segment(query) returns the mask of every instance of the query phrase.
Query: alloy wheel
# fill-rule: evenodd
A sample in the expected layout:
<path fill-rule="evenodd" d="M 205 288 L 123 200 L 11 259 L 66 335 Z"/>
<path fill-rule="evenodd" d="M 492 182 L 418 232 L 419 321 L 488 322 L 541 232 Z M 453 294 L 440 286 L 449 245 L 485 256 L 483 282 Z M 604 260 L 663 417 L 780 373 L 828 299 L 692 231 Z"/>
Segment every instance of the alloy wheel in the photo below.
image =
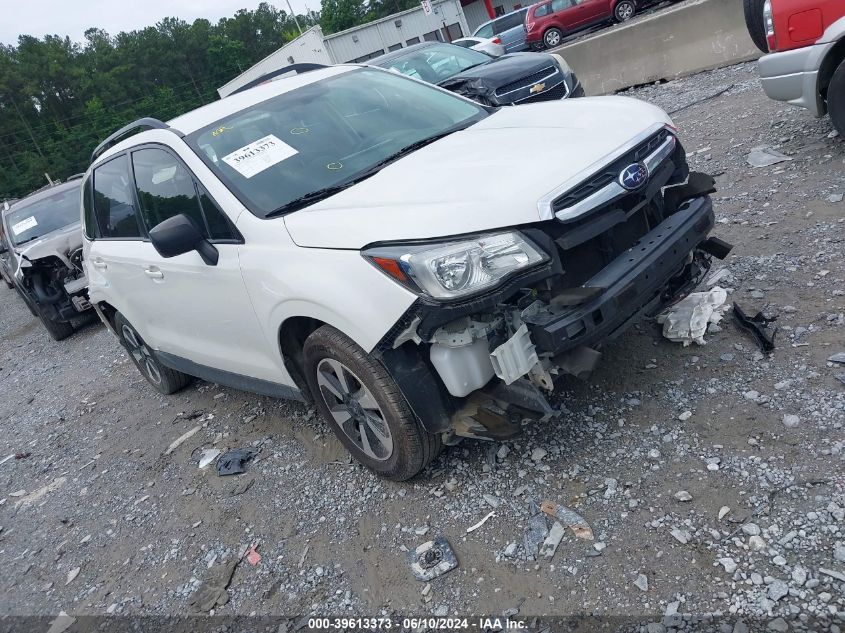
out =
<path fill-rule="evenodd" d="M 632 4 L 628 2 L 622 2 L 617 5 L 616 10 L 616 17 L 620 22 L 629 20 L 634 14 L 634 8 Z"/>
<path fill-rule="evenodd" d="M 561 34 L 556 30 L 549 30 L 545 35 L 545 42 L 548 48 L 559 46 L 561 39 Z"/>
<path fill-rule="evenodd" d="M 155 384 L 161 384 L 162 377 L 158 367 L 157 362 L 153 357 L 151 351 L 128 325 L 122 326 L 122 334 L 127 350 L 141 371 L 145 371 L 150 380 Z"/>
<path fill-rule="evenodd" d="M 393 440 L 384 414 L 371 392 L 355 374 L 340 361 L 330 358 L 325 358 L 317 365 L 317 380 L 322 398 L 335 422 L 345 435 L 367 456 L 378 461 L 385 461 L 393 454 Z"/>

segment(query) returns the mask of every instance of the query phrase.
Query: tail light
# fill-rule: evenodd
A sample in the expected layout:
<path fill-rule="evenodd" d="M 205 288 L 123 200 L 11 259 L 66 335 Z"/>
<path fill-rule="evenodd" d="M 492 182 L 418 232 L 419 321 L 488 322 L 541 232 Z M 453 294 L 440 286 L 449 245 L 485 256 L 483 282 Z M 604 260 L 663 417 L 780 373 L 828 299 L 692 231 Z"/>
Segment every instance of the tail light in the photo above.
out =
<path fill-rule="evenodd" d="M 534 27 L 534 22 L 533 22 L 531 13 L 530 12 L 526 14 L 526 23 L 525 25 L 528 32 L 532 31 Z"/>
<path fill-rule="evenodd" d="M 497 37 L 492 40 L 492 42 L 495 44 L 500 44 L 502 43 L 500 38 Z"/>
<path fill-rule="evenodd" d="M 763 7 L 763 15 L 764 27 L 766 31 L 767 42 L 770 52 L 773 52 L 777 50 L 777 39 L 775 31 L 773 13 L 771 0 L 766 0 Z"/>

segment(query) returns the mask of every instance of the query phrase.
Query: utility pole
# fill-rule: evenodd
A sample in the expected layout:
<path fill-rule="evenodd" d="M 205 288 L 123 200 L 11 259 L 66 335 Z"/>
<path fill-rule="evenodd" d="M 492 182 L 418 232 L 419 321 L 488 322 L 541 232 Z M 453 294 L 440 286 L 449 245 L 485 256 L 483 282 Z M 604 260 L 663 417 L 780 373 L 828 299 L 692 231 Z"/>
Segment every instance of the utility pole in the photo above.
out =
<path fill-rule="evenodd" d="M 22 123 L 26 129 L 29 135 L 32 142 L 41 158 L 44 159 L 44 156 L 29 126 L 23 117 L 14 99 L 10 93 L 9 97 Z"/>
<path fill-rule="evenodd" d="M 300 36 L 304 33 L 303 32 L 295 14 L 292 9 L 290 2 L 290 0 L 287 0 L 287 4 L 292 17 L 293 17 L 295 23 L 298 30 L 299 30 Z"/>

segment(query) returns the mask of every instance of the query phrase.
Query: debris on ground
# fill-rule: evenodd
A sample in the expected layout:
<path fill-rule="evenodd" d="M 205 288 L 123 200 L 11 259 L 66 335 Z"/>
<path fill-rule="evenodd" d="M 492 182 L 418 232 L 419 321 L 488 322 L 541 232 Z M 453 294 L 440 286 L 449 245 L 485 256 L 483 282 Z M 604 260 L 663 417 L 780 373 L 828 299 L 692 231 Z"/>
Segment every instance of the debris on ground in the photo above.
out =
<path fill-rule="evenodd" d="M 578 539 L 593 541 L 594 537 L 592 529 L 586 520 L 580 515 L 574 511 L 552 501 L 544 501 L 541 505 L 541 509 L 543 513 L 560 521 L 566 526 L 570 528 Z"/>
<path fill-rule="evenodd" d="M 829 362 L 833 362 L 843 364 L 845 364 L 845 352 L 840 352 L 831 356 L 827 359 Z"/>
<path fill-rule="evenodd" d="M 545 557 L 547 559 L 552 559 L 565 533 L 565 528 L 560 522 L 555 521 L 540 549 L 540 555 Z"/>
<path fill-rule="evenodd" d="M 191 610 L 196 613 L 207 612 L 218 606 L 225 605 L 229 600 L 228 588 L 238 562 L 238 560 L 228 562 L 215 565 L 208 570 L 200 585 L 190 598 L 188 603 Z"/>
<path fill-rule="evenodd" d="M 681 342 L 685 348 L 694 342 L 700 345 L 705 345 L 704 336 L 710 324 L 718 324 L 730 308 L 726 303 L 727 299 L 727 291 L 717 286 L 706 292 L 692 293 L 657 317 L 657 322 L 663 326 L 663 336 L 672 342 Z"/>
<path fill-rule="evenodd" d="M 644 592 L 648 591 L 649 585 L 647 576 L 643 574 L 639 574 L 637 578 L 633 584 L 639 589 Z"/>
<path fill-rule="evenodd" d="M 448 541 L 442 535 L 437 538 L 421 545 L 409 553 L 409 560 L 412 572 L 418 580 L 426 582 L 443 575 L 458 567 L 458 561 Z"/>
<path fill-rule="evenodd" d="M 172 453 L 183 443 L 198 432 L 199 432 L 202 426 L 196 426 L 194 427 L 172 442 L 167 449 L 164 454 L 168 455 Z"/>
<path fill-rule="evenodd" d="M 72 626 L 76 622 L 76 618 L 70 616 L 64 611 L 60 611 L 57 617 L 50 623 L 50 627 L 48 628 L 46 633 L 62 633 Z"/>
<path fill-rule="evenodd" d="M 255 482 L 255 478 L 250 478 L 243 481 L 239 481 L 232 489 L 229 496 L 238 496 L 243 494 L 251 488 Z"/>
<path fill-rule="evenodd" d="M 760 146 L 752 149 L 747 158 L 747 161 L 750 166 L 757 168 L 766 167 L 793 160 L 791 158 L 769 146 Z"/>
<path fill-rule="evenodd" d="M 80 566 L 72 569 L 68 572 L 66 581 L 65 585 L 69 585 L 79 574 L 81 570 Z"/>
<path fill-rule="evenodd" d="M 491 511 L 482 519 L 477 523 L 467 528 L 466 531 L 468 534 L 482 527 L 490 518 L 495 516 L 495 512 Z"/>
<path fill-rule="evenodd" d="M 540 546 L 546 538 L 549 530 L 545 516 L 541 509 L 532 503 L 532 515 L 530 519 L 528 528 L 523 538 L 524 549 L 526 558 L 533 560 L 537 558 Z"/>
<path fill-rule="evenodd" d="M 66 477 L 58 477 L 48 484 L 37 490 L 17 500 L 15 504 L 15 508 L 25 507 L 31 505 L 49 493 L 55 491 L 66 483 L 67 479 Z"/>
<path fill-rule="evenodd" d="M 208 448 L 202 450 L 199 461 L 198 465 L 199 469 L 204 469 L 214 462 L 217 457 L 222 454 L 222 451 L 216 448 Z"/>
<path fill-rule="evenodd" d="M 245 557 L 250 564 L 254 566 L 259 564 L 261 560 L 261 555 L 257 551 L 257 544 L 252 544 L 246 552 Z"/>
<path fill-rule="evenodd" d="M 31 452 L 19 452 L 14 454 L 14 458 L 17 460 L 25 459 L 31 456 Z"/>
<path fill-rule="evenodd" d="M 763 312 L 758 312 L 754 317 L 750 317 L 742 310 L 738 304 L 734 303 L 734 317 L 737 323 L 752 334 L 761 350 L 765 353 L 769 353 L 775 349 L 774 339 L 778 329 L 777 326 L 772 326 L 778 317 L 769 317 L 764 315 Z"/>
<path fill-rule="evenodd" d="M 218 476 L 226 476 L 245 473 L 246 471 L 245 464 L 253 458 L 258 452 L 251 449 L 232 449 L 223 454 L 218 458 L 217 467 L 217 472 Z"/>

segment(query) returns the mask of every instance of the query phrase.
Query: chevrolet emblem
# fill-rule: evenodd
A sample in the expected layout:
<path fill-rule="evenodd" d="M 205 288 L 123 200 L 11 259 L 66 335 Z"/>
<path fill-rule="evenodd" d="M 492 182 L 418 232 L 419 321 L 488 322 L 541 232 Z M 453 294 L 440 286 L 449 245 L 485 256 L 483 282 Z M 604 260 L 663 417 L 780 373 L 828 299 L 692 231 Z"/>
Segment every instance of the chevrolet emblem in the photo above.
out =
<path fill-rule="evenodd" d="M 545 84 L 543 83 L 538 83 L 531 87 L 529 92 L 531 93 L 529 94 L 535 94 L 541 92 L 545 89 Z"/>

